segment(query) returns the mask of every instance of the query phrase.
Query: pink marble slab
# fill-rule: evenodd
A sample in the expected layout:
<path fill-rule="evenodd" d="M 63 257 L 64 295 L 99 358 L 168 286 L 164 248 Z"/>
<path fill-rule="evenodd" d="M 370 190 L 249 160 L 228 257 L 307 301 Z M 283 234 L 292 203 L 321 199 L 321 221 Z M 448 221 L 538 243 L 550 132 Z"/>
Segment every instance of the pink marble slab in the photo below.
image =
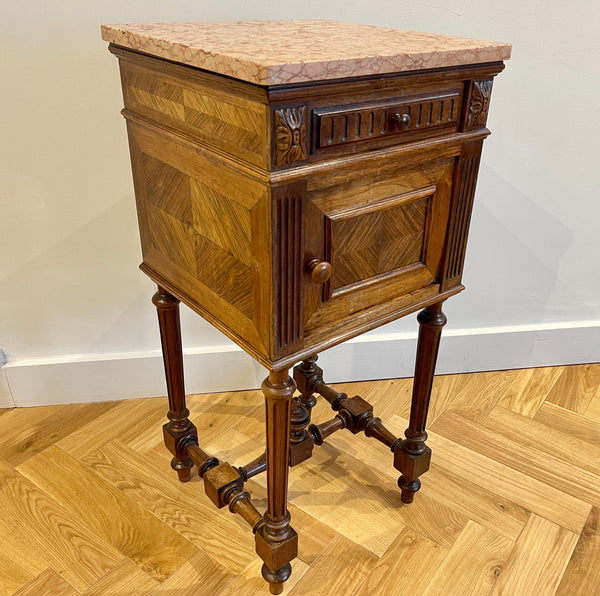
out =
<path fill-rule="evenodd" d="M 511 44 L 477 40 L 325 20 L 296 20 L 290 21 L 236 22 L 222 23 L 171 23 L 102 25 L 102 38 L 106 41 L 142 52 L 261 85 L 272 85 L 436 68 L 507 60 L 510 56 Z"/>

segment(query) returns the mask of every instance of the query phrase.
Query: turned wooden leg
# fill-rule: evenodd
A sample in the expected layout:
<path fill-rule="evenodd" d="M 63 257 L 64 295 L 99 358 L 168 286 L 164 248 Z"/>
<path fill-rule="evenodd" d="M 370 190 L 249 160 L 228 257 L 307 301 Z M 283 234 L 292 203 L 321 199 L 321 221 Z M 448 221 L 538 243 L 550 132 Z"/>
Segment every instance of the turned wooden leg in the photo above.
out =
<path fill-rule="evenodd" d="M 259 528 L 255 535 L 257 552 L 264 562 L 262 569 L 262 575 L 269 584 L 271 594 L 280 594 L 283 590 L 283 583 L 289 578 L 291 571 L 290 563 L 297 555 L 297 534 L 290 526 L 290 515 L 287 509 L 287 491 L 290 436 L 291 402 L 295 387 L 286 370 L 278 372 L 271 372 L 261 386 L 266 402 L 266 449 L 267 471 L 267 510 L 264 517 L 264 525 Z"/>
<path fill-rule="evenodd" d="M 195 438 L 197 443 L 197 433 L 195 428 L 188 418 L 189 412 L 186 406 L 183 366 L 183 358 L 179 314 L 179 300 L 170 294 L 163 287 L 158 286 L 158 291 L 153 297 L 153 303 L 157 308 L 169 405 L 169 411 L 167 415 L 169 422 L 163 426 L 165 444 L 174 456 L 171 465 L 177 472 L 180 481 L 185 482 L 190 479 L 190 473 L 193 463 L 185 449 L 185 444 L 191 438 Z"/>
<path fill-rule="evenodd" d="M 427 307 L 419 313 L 418 320 L 420 325 L 415 370 L 409 426 L 405 433 L 405 438 L 395 450 L 395 467 L 402 472 L 402 476 L 398 479 L 398 484 L 402 491 L 401 500 L 406 503 L 411 503 L 414 497 L 414 493 L 419 490 L 421 484 L 418 477 L 429 469 L 431 451 L 425 443 L 427 436 L 425 428 L 442 329 L 447 320 L 442 310 L 442 302 Z"/>

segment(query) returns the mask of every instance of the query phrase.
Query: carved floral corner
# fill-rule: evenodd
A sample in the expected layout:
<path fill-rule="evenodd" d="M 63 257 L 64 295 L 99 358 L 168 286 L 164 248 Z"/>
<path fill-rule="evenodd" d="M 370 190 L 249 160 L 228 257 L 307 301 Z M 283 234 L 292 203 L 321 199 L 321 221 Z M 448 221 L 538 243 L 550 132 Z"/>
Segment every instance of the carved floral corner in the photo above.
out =
<path fill-rule="evenodd" d="M 306 159 L 306 126 L 304 117 L 306 108 L 303 106 L 299 107 L 284 108 L 275 110 L 275 129 L 276 151 L 276 161 L 277 165 L 288 164 Z"/>
<path fill-rule="evenodd" d="M 485 126 L 487 120 L 489 105 L 493 82 L 491 78 L 487 80 L 473 81 L 472 86 L 467 119 L 467 128 L 471 129 Z"/>

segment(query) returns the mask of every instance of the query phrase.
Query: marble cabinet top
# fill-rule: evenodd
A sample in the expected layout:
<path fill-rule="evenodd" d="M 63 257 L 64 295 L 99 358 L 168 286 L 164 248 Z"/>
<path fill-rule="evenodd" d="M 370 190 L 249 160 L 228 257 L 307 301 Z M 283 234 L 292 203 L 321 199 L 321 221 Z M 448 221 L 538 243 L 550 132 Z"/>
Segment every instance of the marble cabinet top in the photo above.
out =
<path fill-rule="evenodd" d="M 102 25 L 102 39 L 114 44 L 156 56 L 261 85 L 273 85 L 418 70 L 499 61 L 510 58 L 511 44 L 399 30 L 374 26 L 322 20 L 278 21 L 213 23 L 171 23 Z"/>

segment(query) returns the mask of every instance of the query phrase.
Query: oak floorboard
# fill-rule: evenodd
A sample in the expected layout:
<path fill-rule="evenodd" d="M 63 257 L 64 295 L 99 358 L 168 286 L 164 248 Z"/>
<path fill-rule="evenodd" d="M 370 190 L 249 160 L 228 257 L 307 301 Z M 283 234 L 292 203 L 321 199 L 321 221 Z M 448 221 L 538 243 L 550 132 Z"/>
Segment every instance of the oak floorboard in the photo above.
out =
<path fill-rule="evenodd" d="M 529 518 L 529 510 L 498 494 L 463 477 L 458 483 L 452 467 L 446 468 L 438 464 L 437 452 L 433 452 L 431 469 L 421 477 L 423 486 L 417 498 L 425 497 L 446 505 L 470 519 L 512 540 L 516 540 Z M 393 466 L 393 455 L 377 441 L 360 435 L 355 436 L 347 432 L 340 432 L 330 437 L 329 442 L 341 452 L 352 456 L 375 469 L 382 475 L 381 486 L 395 486 L 399 473 Z M 400 427 L 404 427 L 406 423 L 399 417 L 393 417 L 386 426 L 398 436 Z M 415 530 L 419 532 L 419 527 L 415 525 Z"/>
<path fill-rule="evenodd" d="M 496 407 L 492 411 L 481 425 L 497 435 L 502 436 L 503 442 L 507 440 L 513 443 L 513 446 L 525 451 L 535 449 L 551 456 L 552 461 L 559 460 L 569 465 L 574 465 L 600 477 L 600 445 L 593 446 L 573 435 L 565 424 L 563 430 L 548 428 L 536 418 L 530 419 L 514 413 L 501 407 Z M 597 431 L 597 436 L 600 436 L 600 427 Z M 544 458 L 540 453 L 540 459 Z"/>
<path fill-rule="evenodd" d="M 600 589 L 598 585 L 600 581 L 600 510 L 594 506 L 582 531 L 558 588 L 555 596 L 587 596 L 600 593 Z"/>
<path fill-rule="evenodd" d="M 0 521 L 0 543 L 3 547 L 0 553 L 0 596 L 10 596 L 15 593 L 18 589 L 32 581 L 36 576 L 36 572 L 43 572 L 44 563 L 39 561 L 34 560 L 33 564 L 28 561 L 28 550 L 11 539 L 10 533 L 3 528 Z"/>
<path fill-rule="evenodd" d="M 68 412 L 67 406 L 61 405 L 56 405 L 52 406 L 43 406 L 28 408 L 17 408 L 1 410 L 4 414 L 0 417 L 0 458 L 10 463 L 11 455 L 14 451 L 14 445 L 18 444 L 24 434 L 30 434 L 34 433 L 34 429 L 38 426 L 45 429 L 44 421 L 53 415 L 58 414 L 63 411 Z"/>
<path fill-rule="evenodd" d="M 381 475 L 368 466 L 326 444 L 310 460 L 291 472 L 289 498 L 294 505 L 333 528 L 338 532 L 379 556 L 385 552 L 401 529 L 406 526 L 419 529 L 422 534 L 442 545 L 451 545 L 467 523 L 468 518 L 446 506 L 423 495 L 420 508 L 403 505 L 400 499 L 400 492 L 395 482 L 382 482 Z"/>
<path fill-rule="evenodd" d="M 84 592 L 84 596 L 145 596 L 160 584 L 142 570 L 133 562 L 129 559 L 125 558 L 107 574 Z"/>
<path fill-rule="evenodd" d="M 576 365 L 566 366 L 547 397 L 546 402 L 551 403 L 564 408 L 581 414 L 585 412 L 596 392 L 600 386 L 600 364 L 586 364 L 582 365 Z"/>
<path fill-rule="evenodd" d="M 564 529 L 543 518 L 533 515 L 516 543 L 491 593 L 492 596 L 501 595 L 512 596 L 519 595 L 553 596 L 575 547 L 578 537 L 576 533 Z"/>
<path fill-rule="evenodd" d="M 371 596 L 375 594 L 401 596 L 412 596 L 422 593 L 431 580 L 437 569 L 442 563 L 448 554 L 448 549 L 443 547 L 428 539 L 411 529 L 405 528 L 399 534 L 394 542 L 379 560 L 358 591 L 356 596 Z"/>
<path fill-rule="evenodd" d="M 100 537 L 122 553 L 119 561 L 125 556 L 130 558 L 145 571 L 159 581 L 163 581 L 183 564 L 198 548 L 131 498 L 56 446 L 52 446 L 21 465 L 18 469 L 46 493 L 55 499 L 76 518 L 82 520 Z M 94 499 L 89 498 L 90 493 L 94 494 Z"/>
<path fill-rule="evenodd" d="M 67 434 L 76 430 L 103 414 L 110 411 L 119 402 L 98 402 L 94 403 L 69 405 L 51 412 L 35 424 L 30 424 L 18 434 L 10 438 L 4 437 L 0 450 L 0 455 L 14 467 L 23 463 L 36 454 L 55 443 Z"/>
<path fill-rule="evenodd" d="M 37 575 L 48 567 L 52 568 L 77 590 L 83 591 L 108 572 L 123 558 L 111 545 L 95 535 L 84 522 L 73 518 L 68 509 L 17 471 L 0 464 L 0 537 L 5 548 L 13 548 L 19 552 L 28 554 L 25 559 Z"/>
<path fill-rule="evenodd" d="M 225 568 L 219 563 L 200 550 L 195 553 L 173 574 L 165 581 L 151 592 L 145 593 L 159 596 L 213 596 L 217 594 L 232 581 L 239 576 Z"/>
<path fill-rule="evenodd" d="M 511 438 L 448 412 L 431 425 L 431 430 L 448 438 L 453 437 L 457 441 L 470 449 L 506 465 L 515 470 L 523 471 L 529 476 L 593 505 L 600 502 L 600 486 L 598 473 L 591 472 L 576 465 L 544 452 L 533 442 L 526 445 L 516 443 Z"/>
<path fill-rule="evenodd" d="M 164 415 L 165 407 L 163 399 L 149 398 L 151 399 L 138 399 L 119 402 L 115 407 L 61 439 L 56 445 L 66 452 L 77 458 L 81 458 L 95 451 L 106 443 L 117 438 L 123 442 L 128 441 L 147 429 L 148 420 L 160 412 Z"/>
<path fill-rule="evenodd" d="M 226 509 L 218 512 L 205 494 L 203 484 L 197 477 L 190 483 L 180 483 L 169 464 L 170 456 L 162 460 L 152 458 L 150 454 L 140 454 L 117 441 L 113 441 L 82 460 L 92 470 L 128 498 L 135 502 L 199 548 L 221 562 L 226 568 L 235 573 L 240 573 L 255 555 L 252 537 L 245 524 Z"/>
<path fill-rule="evenodd" d="M 337 536 L 329 545 L 322 554 L 305 573 L 293 589 L 289 592 L 290 596 L 321 596 L 325 594 L 342 594 L 349 595 L 354 593 L 374 568 L 378 560 L 377 556 L 350 540 L 342 536 Z"/>
<path fill-rule="evenodd" d="M 533 419 L 556 432 L 567 433 L 570 437 L 575 437 L 590 444 L 598 450 L 600 439 L 600 424 L 585 415 L 578 414 L 557 405 L 545 402 L 541 407 Z"/>
<path fill-rule="evenodd" d="M 486 372 L 468 376 L 468 382 L 449 404 L 446 410 L 476 422 L 482 422 L 486 417 L 496 406 L 518 375 L 519 371 L 513 370 Z"/>
<path fill-rule="evenodd" d="M 33 580 L 14 593 L 14 596 L 79 596 L 79 592 L 77 591 L 52 569 L 48 568 Z"/>
<path fill-rule="evenodd" d="M 589 404 L 584 413 L 584 416 L 588 418 L 597 422 L 600 422 L 600 386 L 596 392 L 596 393 L 590 401 Z"/>
<path fill-rule="evenodd" d="M 532 418 L 536 413 L 544 401 L 562 373 L 565 367 L 557 367 L 524 369 L 520 370 L 507 390 L 500 399 L 498 404 L 518 414 Z"/>
<path fill-rule="evenodd" d="M 589 504 L 560 490 L 529 476 L 525 473 L 510 467 L 433 432 L 429 432 L 428 444 L 432 449 L 436 463 L 455 474 L 459 483 L 459 478 L 464 478 L 491 491 L 536 514 L 577 533 L 581 531 L 591 508 Z"/>
<path fill-rule="evenodd" d="M 498 534 L 473 522 L 469 522 L 462 533 L 438 568 L 434 576 L 423 592 L 421 596 L 436 596 L 440 594 L 469 594 L 469 596 L 482 596 L 488 594 L 494 585 L 503 566 L 513 547 L 513 542 Z"/>

